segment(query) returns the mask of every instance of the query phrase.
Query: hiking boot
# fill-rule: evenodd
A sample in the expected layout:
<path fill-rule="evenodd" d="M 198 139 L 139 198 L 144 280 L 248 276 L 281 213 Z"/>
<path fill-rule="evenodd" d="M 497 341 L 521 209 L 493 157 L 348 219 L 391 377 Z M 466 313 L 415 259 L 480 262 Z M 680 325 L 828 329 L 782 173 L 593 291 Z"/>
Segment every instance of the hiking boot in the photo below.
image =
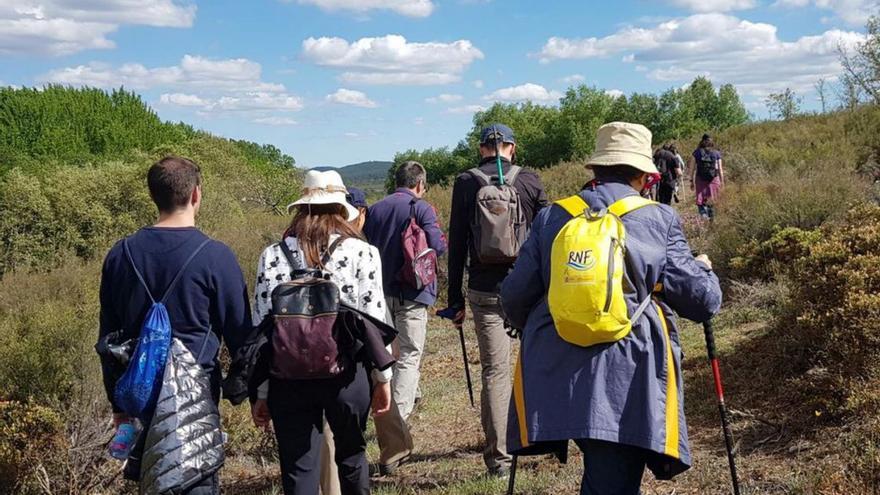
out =
<path fill-rule="evenodd" d="M 506 465 L 501 465 L 496 467 L 488 469 L 488 476 L 493 478 L 504 479 L 508 479 L 510 475 L 510 467 Z"/>
<path fill-rule="evenodd" d="M 400 466 L 410 461 L 411 459 L 411 454 L 407 454 L 399 459 L 386 464 L 379 463 L 371 464 L 369 467 L 369 473 L 370 477 L 384 477 L 393 475 Z"/>

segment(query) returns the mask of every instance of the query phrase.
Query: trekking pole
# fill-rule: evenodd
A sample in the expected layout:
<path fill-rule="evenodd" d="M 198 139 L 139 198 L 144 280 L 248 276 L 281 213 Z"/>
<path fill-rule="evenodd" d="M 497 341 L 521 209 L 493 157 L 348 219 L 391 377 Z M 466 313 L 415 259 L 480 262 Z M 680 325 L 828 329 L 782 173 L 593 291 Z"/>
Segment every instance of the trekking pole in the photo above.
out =
<path fill-rule="evenodd" d="M 463 325 L 458 325 L 460 340 L 461 347 L 468 390 L 469 397 L 472 408 L 475 407 L 475 403 L 474 398 L 472 382 L 470 373 L 468 360 L 463 328 Z"/>
<path fill-rule="evenodd" d="M 509 476 L 507 495 L 513 495 L 514 493 L 515 481 L 517 469 L 518 460 L 518 456 L 514 455 L 512 461 Z"/>
<path fill-rule="evenodd" d="M 735 455 L 732 436 L 729 421 L 729 415 L 725 404 L 719 362 L 716 353 L 716 349 L 713 330 L 713 324 L 710 319 L 703 324 L 708 356 L 712 369 L 714 380 L 716 396 L 717 398 L 730 469 L 734 495 L 740 495 L 740 490 L 735 462 Z"/>
<path fill-rule="evenodd" d="M 499 151 L 499 137 L 497 131 L 497 127 L 493 124 L 494 149 L 495 147 L 496 165 L 498 170 L 499 180 L 499 185 L 504 185 L 505 181 L 504 177 L 501 157 Z"/>

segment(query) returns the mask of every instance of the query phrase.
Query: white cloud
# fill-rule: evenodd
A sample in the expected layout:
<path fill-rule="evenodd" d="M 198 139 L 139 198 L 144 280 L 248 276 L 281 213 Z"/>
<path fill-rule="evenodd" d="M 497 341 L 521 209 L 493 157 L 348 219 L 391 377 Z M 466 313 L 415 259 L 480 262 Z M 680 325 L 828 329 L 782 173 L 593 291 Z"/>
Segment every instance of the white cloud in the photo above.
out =
<path fill-rule="evenodd" d="M 197 11 L 194 5 L 173 0 L 4 0 L 0 4 L 0 54 L 12 54 L 19 55 L 32 54 L 57 56 L 71 54 L 84 50 L 113 48 L 116 44 L 106 37 L 117 30 L 120 25 L 143 25 L 161 27 L 191 27 Z"/>
<path fill-rule="evenodd" d="M 148 68 L 141 64 L 133 63 L 124 64 L 115 68 L 106 64 L 94 63 L 53 70 L 40 78 L 42 82 L 79 86 L 91 86 L 103 88 L 112 88 L 122 86 L 133 89 L 142 90 L 157 87 L 167 87 L 212 90 L 264 92 L 282 92 L 286 89 L 280 84 L 262 82 L 260 64 L 243 58 L 219 60 L 207 59 L 199 56 L 185 55 L 178 66 Z"/>
<path fill-rule="evenodd" d="M 445 113 L 454 114 L 471 114 L 487 110 L 485 106 L 479 105 L 466 105 L 464 106 L 452 107 L 447 109 Z"/>
<path fill-rule="evenodd" d="M 483 80 L 477 80 L 473 81 L 473 86 L 478 89 L 482 89 L 484 87 L 484 83 Z"/>
<path fill-rule="evenodd" d="M 530 101 L 540 103 L 554 102 L 563 96 L 559 91 L 551 91 L 540 85 L 532 83 L 527 83 L 517 86 L 499 89 L 484 97 L 484 100 L 504 102 L 517 102 Z"/>
<path fill-rule="evenodd" d="M 754 8 L 757 6 L 756 0 L 670 0 L 673 5 L 691 10 L 697 12 L 724 12 L 736 10 L 744 10 Z"/>
<path fill-rule="evenodd" d="M 160 103 L 179 106 L 204 107 L 210 105 L 210 102 L 196 95 L 177 93 L 173 93 L 169 94 L 162 94 L 160 97 Z"/>
<path fill-rule="evenodd" d="M 618 98 L 625 95 L 623 91 L 616 89 L 605 90 L 605 94 L 613 98 Z"/>
<path fill-rule="evenodd" d="M 266 117 L 256 118 L 251 121 L 254 123 L 263 125 L 274 126 L 289 126 L 296 125 L 297 121 L 287 117 L 279 117 L 276 116 L 272 117 Z"/>
<path fill-rule="evenodd" d="M 341 77 L 344 82 L 367 84 L 384 84 L 413 85 L 446 84 L 459 81 L 463 72 L 476 60 L 484 58 L 484 54 L 467 40 L 459 40 L 451 43 L 433 42 L 418 43 L 409 42 L 401 35 L 388 35 L 383 37 L 363 38 L 350 43 L 344 39 L 334 37 L 308 38 L 302 42 L 303 56 L 317 65 L 347 69 Z"/>
<path fill-rule="evenodd" d="M 299 0 L 297 3 L 316 6 L 327 11 L 333 11 L 344 10 L 362 14 L 372 10 L 390 10 L 398 14 L 410 17 L 426 17 L 432 14 L 435 7 L 431 0 Z"/>
<path fill-rule="evenodd" d="M 559 59 L 583 59 L 605 57 L 622 53 L 632 53 L 632 60 L 640 66 L 648 68 L 648 75 L 651 79 L 666 81 L 688 81 L 700 75 L 709 77 L 717 83 L 733 83 L 746 93 L 755 96 L 763 96 L 769 92 L 789 87 L 797 91 L 809 91 L 814 81 L 822 77 L 830 80 L 841 73 L 837 51 L 838 45 L 851 46 L 865 38 L 863 34 L 832 29 L 816 36 L 805 36 L 793 41 L 780 40 L 775 25 L 747 21 L 726 14 L 697 14 L 664 22 L 652 28 L 627 27 L 603 38 L 568 39 L 555 37 L 548 40 L 539 56 L 545 63 Z"/>
<path fill-rule="evenodd" d="M 426 120 L 422 117 L 415 117 L 412 122 L 413 122 L 413 125 L 420 126 L 424 125 L 425 121 Z"/>
<path fill-rule="evenodd" d="M 187 107 L 194 107 L 199 108 L 201 112 L 237 112 L 242 111 L 246 112 L 259 111 L 263 112 L 272 111 L 289 112 L 298 111 L 303 108 L 303 101 L 298 97 L 281 93 L 246 92 L 234 95 L 226 95 L 215 98 L 205 98 L 195 95 L 179 93 L 165 93 L 160 96 L 159 104 Z"/>
<path fill-rule="evenodd" d="M 777 0 L 774 6 L 800 8 L 811 6 L 821 9 L 833 11 L 835 15 L 851 25 L 863 26 L 870 16 L 876 14 L 880 9 L 880 1 L 876 0 Z"/>
<path fill-rule="evenodd" d="M 568 84 L 583 83 L 586 79 L 584 75 L 578 74 L 572 74 L 561 79 L 561 82 Z"/>
<path fill-rule="evenodd" d="M 335 103 L 360 107 L 365 108 L 375 108 L 379 105 L 377 103 L 369 99 L 365 93 L 359 91 L 340 88 L 336 92 L 326 96 L 327 101 Z"/>
<path fill-rule="evenodd" d="M 389 72 L 346 72 L 341 75 L 339 79 L 343 82 L 352 84 L 373 85 L 425 86 L 436 85 L 443 85 L 453 83 L 460 81 L 460 76 L 453 74 L 433 73 Z"/>
<path fill-rule="evenodd" d="M 453 103 L 462 100 L 463 96 L 456 94 L 447 94 L 443 93 L 434 97 L 425 98 L 425 102 L 432 104 L 441 103 Z"/>

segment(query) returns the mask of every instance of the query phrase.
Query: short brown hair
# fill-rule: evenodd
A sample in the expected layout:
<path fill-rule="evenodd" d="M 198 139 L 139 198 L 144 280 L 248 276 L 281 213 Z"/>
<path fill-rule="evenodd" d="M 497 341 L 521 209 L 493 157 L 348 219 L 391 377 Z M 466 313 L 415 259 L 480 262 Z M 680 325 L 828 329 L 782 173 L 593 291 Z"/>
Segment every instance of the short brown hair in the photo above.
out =
<path fill-rule="evenodd" d="M 148 172 L 147 179 L 150 195 L 160 212 L 172 212 L 187 206 L 191 198 L 193 191 L 201 182 L 200 167 L 192 161 L 178 156 L 168 156 L 152 165 Z"/>

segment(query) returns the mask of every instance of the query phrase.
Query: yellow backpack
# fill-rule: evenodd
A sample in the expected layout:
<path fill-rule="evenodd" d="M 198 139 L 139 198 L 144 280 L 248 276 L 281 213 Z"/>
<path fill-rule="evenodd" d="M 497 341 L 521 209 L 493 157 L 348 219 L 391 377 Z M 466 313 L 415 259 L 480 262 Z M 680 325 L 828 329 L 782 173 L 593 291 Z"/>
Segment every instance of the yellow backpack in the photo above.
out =
<path fill-rule="evenodd" d="M 560 337 L 567 342 L 583 347 L 620 340 L 630 333 L 633 322 L 639 318 L 651 300 L 650 295 L 629 318 L 622 283 L 625 269 L 626 232 L 621 217 L 636 209 L 656 203 L 640 196 L 624 197 L 603 210 L 594 210 L 578 195 L 555 202 L 573 216 L 563 227 L 554 239 L 551 252 L 551 271 L 548 298 L 549 309 Z"/>

